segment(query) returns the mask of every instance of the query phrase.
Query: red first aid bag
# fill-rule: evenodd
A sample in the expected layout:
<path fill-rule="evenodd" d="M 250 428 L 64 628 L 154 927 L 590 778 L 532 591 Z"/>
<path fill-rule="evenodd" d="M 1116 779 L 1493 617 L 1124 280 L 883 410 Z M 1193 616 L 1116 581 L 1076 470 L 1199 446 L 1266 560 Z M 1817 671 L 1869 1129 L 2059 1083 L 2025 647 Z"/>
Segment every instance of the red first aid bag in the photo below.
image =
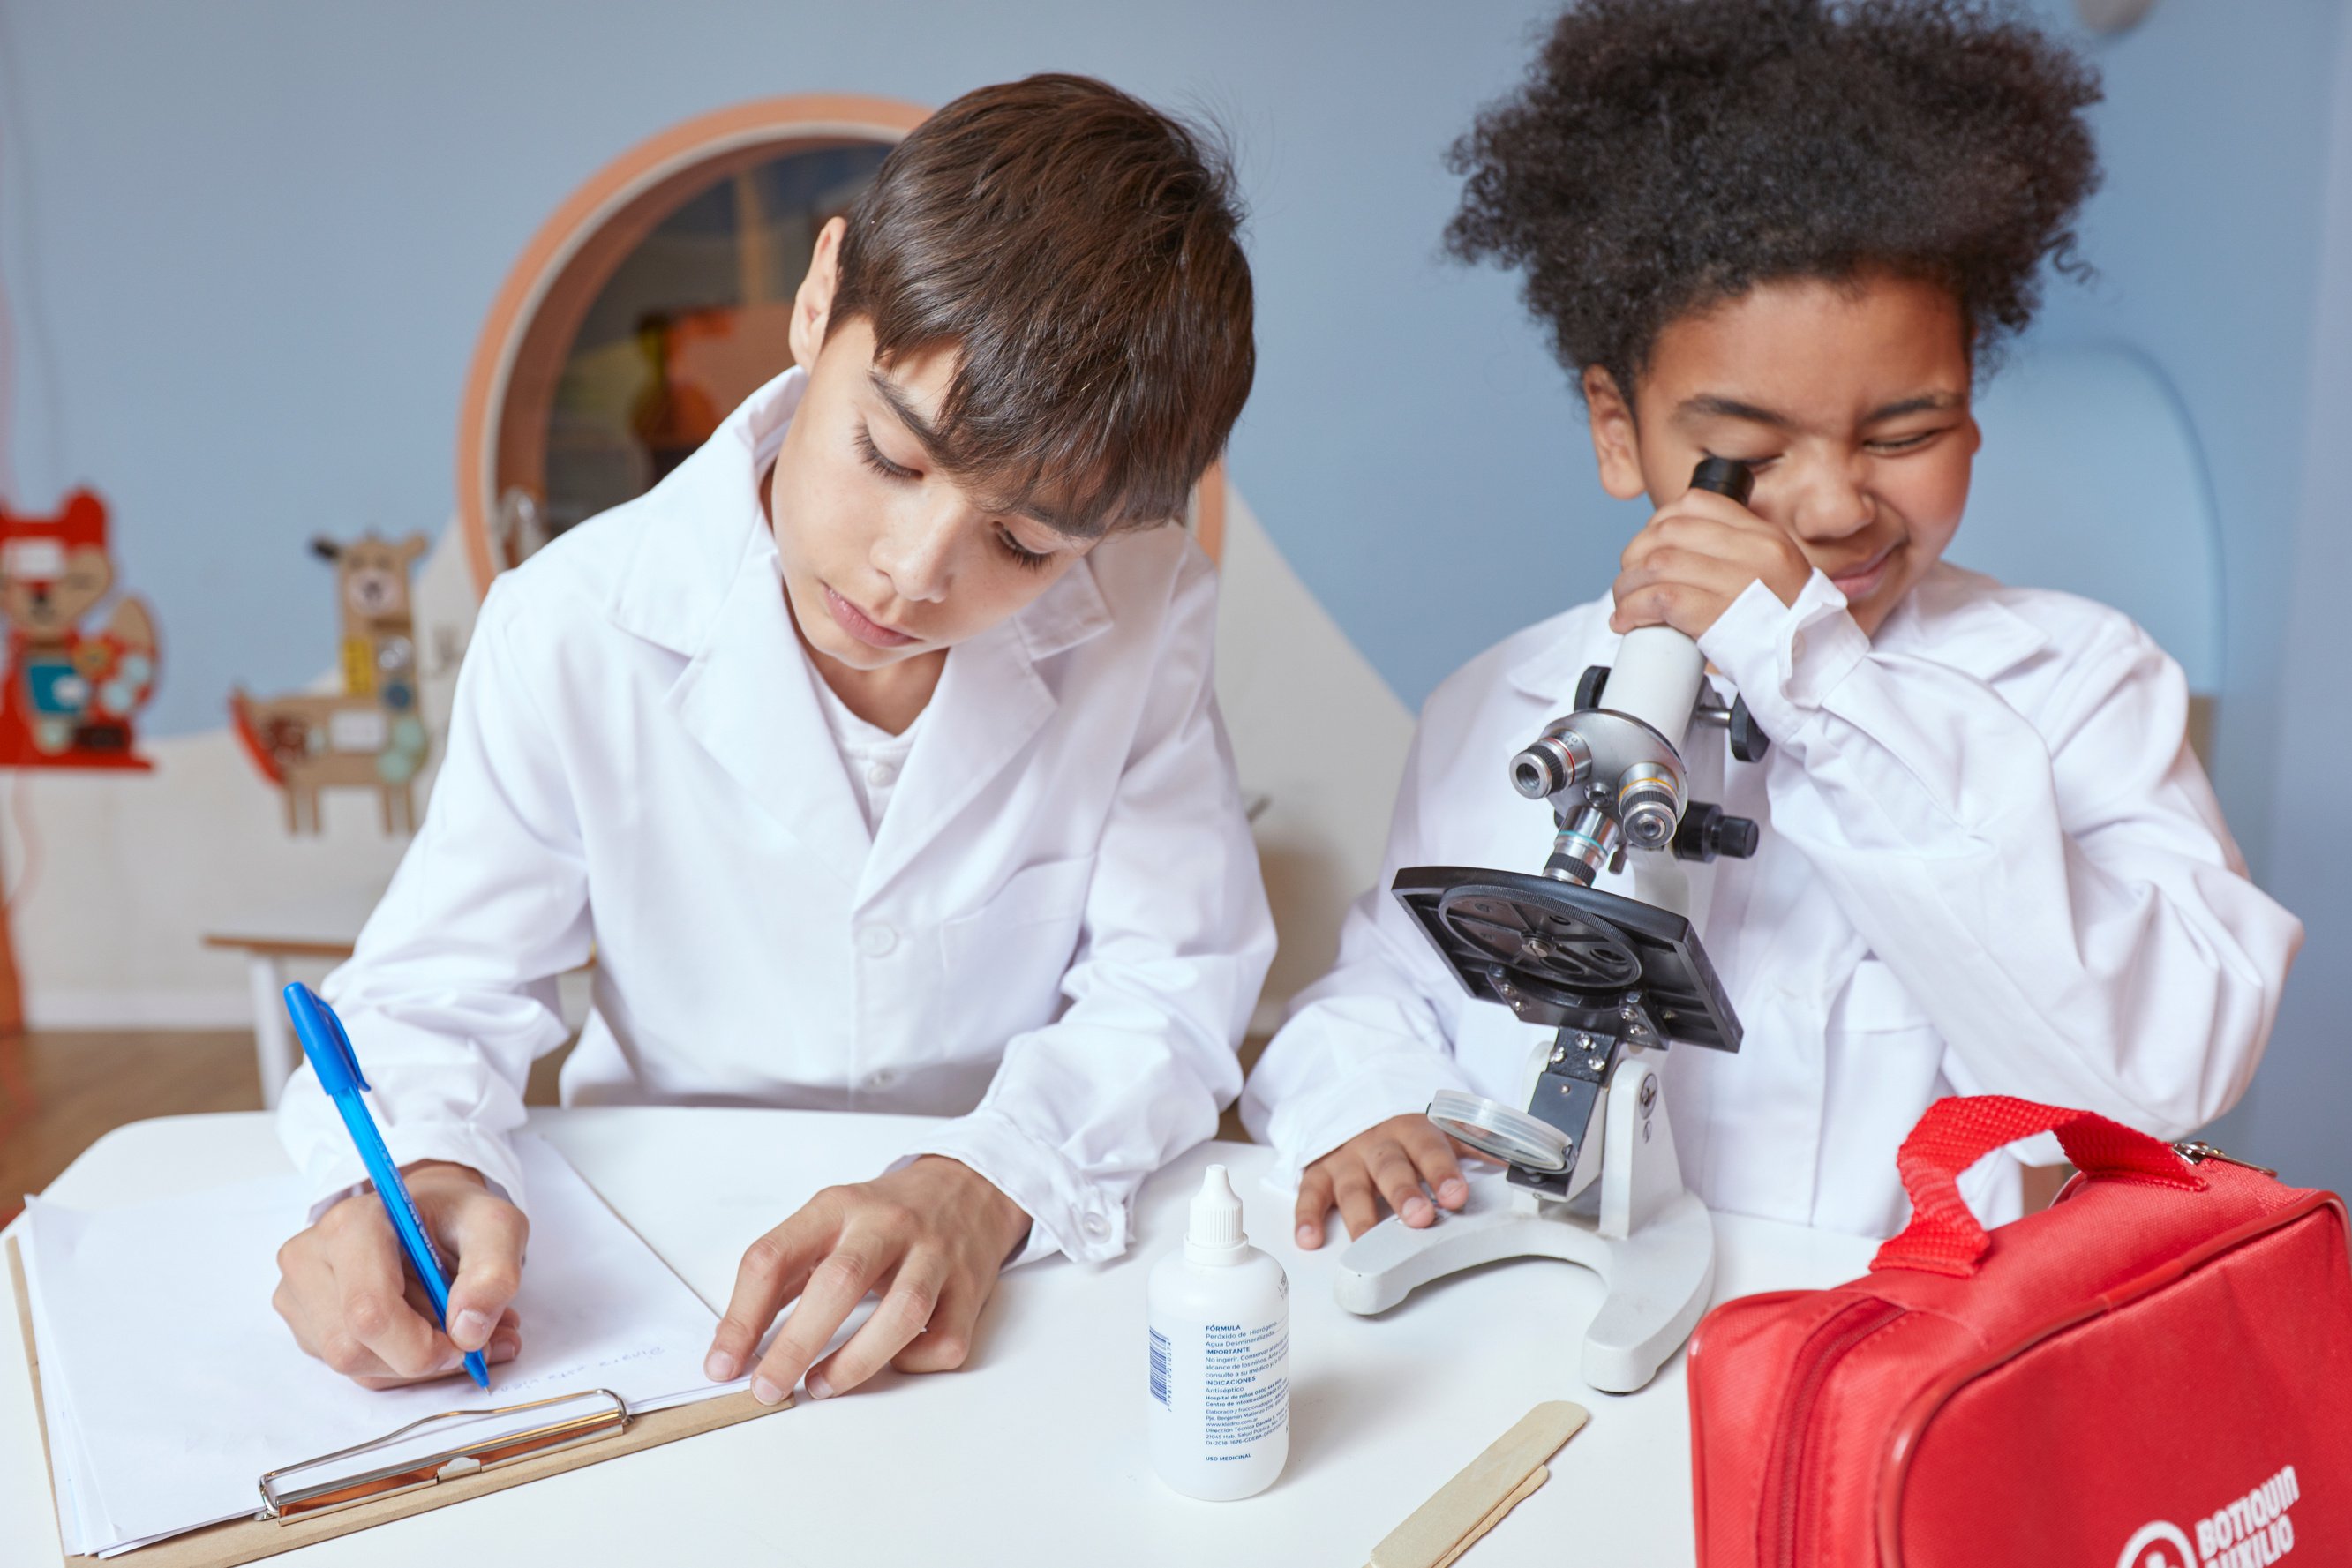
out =
<path fill-rule="evenodd" d="M 2352 1565 L 2352 1270 L 2342 1198 L 2295 1188 L 2199 1145 L 2173 1146 L 2096 1115 L 1999 1096 L 1939 1101 L 1905 1142 L 1897 1162 L 1915 1212 L 1907 1228 L 1883 1245 L 1865 1277 L 1833 1289 L 1756 1295 L 1726 1302 L 1705 1317 L 1691 1343 L 1688 1370 L 1698 1552 L 1702 1568 L 2299 1568 Z M 1987 1152 L 2052 1130 L 2080 1171 L 2050 1210 L 1986 1232 L 1958 1196 L 1957 1176 Z"/>

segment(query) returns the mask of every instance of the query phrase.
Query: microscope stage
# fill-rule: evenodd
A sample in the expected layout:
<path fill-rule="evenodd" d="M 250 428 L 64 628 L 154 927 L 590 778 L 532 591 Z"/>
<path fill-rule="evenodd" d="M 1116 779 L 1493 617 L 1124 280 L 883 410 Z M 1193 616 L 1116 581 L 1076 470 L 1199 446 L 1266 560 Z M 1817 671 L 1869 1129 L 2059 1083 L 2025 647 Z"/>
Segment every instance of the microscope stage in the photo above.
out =
<path fill-rule="evenodd" d="M 1554 878 L 1474 868 L 1417 867 L 1399 871 L 1391 891 L 1471 995 L 1508 1007 L 1527 1023 L 1632 1035 L 1643 1014 L 1664 1039 L 1732 1051 L 1738 1048 L 1742 1030 L 1688 919 L 1666 910 Z"/>

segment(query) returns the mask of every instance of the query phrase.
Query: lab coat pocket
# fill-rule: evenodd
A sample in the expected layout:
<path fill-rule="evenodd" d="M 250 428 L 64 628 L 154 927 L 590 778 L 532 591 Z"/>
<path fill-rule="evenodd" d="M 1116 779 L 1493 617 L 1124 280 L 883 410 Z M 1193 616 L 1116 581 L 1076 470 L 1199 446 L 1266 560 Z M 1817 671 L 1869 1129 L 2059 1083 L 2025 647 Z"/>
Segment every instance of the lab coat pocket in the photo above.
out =
<path fill-rule="evenodd" d="M 1009 1037 L 1050 1022 L 1060 1008 L 1061 984 L 1076 947 L 1096 864 L 1090 855 L 1028 866 L 1014 873 L 995 895 L 972 913 L 943 922 L 940 932 L 951 1026 L 960 1052 L 999 1050 Z"/>

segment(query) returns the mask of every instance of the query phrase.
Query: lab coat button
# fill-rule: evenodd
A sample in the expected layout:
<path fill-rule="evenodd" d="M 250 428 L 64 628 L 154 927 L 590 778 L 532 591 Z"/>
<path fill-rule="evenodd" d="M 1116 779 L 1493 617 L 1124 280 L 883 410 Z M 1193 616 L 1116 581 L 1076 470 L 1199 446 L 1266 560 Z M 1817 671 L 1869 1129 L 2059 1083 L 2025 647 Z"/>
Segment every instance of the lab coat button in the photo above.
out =
<path fill-rule="evenodd" d="M 1087 1213 L 1082 1218 L 1080 1228 L 1088 1240 L 1098 1242 L 1108 1240 L 1111 1233 L 1110 1222 L 1099 1213 Z"/>
<path fill-rule="evenodd" d="M 887 787 L 893 783 L 897 776 L 897 768 L 887 762 L 877 762 L 867 769 L 866 778 L 869 784 L 877 788 Z"/>
<path fill-rule="evenodd" d="M 868 956 L 878 957 L 887 955 L 896 947 L 898 940 L 897 933 L 887 925 L 875 924 L 861 927 L 857 934 L 856 942 L 860 952 Z"/>

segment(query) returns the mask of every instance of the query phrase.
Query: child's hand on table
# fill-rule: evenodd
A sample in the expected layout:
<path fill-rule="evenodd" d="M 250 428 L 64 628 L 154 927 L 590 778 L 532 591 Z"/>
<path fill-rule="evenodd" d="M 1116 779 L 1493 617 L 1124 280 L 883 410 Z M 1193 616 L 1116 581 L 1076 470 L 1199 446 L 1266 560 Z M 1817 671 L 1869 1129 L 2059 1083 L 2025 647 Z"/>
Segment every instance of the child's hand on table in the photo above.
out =
<path fill-rule="evenodd" d="M 463 1351 L 484 1350 L 492 1364 L 511 1360 L 520 1351 L 519 1319 L 509 1304 L 518 1289 L 529 1220 L 513 1205 L 489 1192 L 477 1171 L 452 1163 L 425 1161 L 402 1167 L 405 1182 L 425 1228 L 456 1272 L 449 1291 L 449 1332 L 444 1336 L 421 1283 L 411 1274 L 382 1202 L 371 1187 L 341 1201 L 279 1249 L 281 1279 L 272 1301 L 304 1351 L 367 1388 L 381 1389 L 460 1373 Z"/>
<path fill-rule="evenodd" d="M 1704 634 L 1752 582 L 1760 580 L 1785 604 L 1793 604 L 1815 569 L 1790 535 L 1727 497 L 1695 489 L 1658 510 L 1622 554 L 1610 626 L 1621 633 L 1649 625 L 1667 624 L 1696 639 Z"/>
<path fill-rule="evenodd" d="M 1409 1227 L 1426 1228 L 1437 1218 L 1423 1186 L 1444 1209 L 1459 1210 L 1468 1199 L 1468 1188 L 1457 1163 L 1461 1156 L 1493 1163 L 1443 1134 L 1424 1114 L 1408 1113 L 1375 1124 L 1307 1166 L 1301 1180 L 1296 1211 L 1297 1239 L 1300 1247 L 1314 1250 L 1323 1244 L 1327 1215 L 1336 1203 L 1352 1240 L 1377 1224 L 1383 1198 Z"/>
<path fill-rule="evenodd" d="M 1003 1265 L 1029 1234 L 1030 1217 L 988 1180 L 957 1160 L 928 1155 L 872 1181 L 827 1189 L 746 1249 L 730 1304 L 705 1366 L 713 1382 L 737 1377 L 781 1308 L 799 1299 L 755 1371 L 751 1392 L 765 1403 L 779 1402 L 804 1375 L 811 1396 L 824 1398 L 853 1389 L 888 1364 L 905 1374 L 953 1370 L 967 1359 L 977 1321 Z M 845 1344 L 818 1364 L 823 1348 L 869 1291 L 882 1296 L 874 1312 Z"/>

